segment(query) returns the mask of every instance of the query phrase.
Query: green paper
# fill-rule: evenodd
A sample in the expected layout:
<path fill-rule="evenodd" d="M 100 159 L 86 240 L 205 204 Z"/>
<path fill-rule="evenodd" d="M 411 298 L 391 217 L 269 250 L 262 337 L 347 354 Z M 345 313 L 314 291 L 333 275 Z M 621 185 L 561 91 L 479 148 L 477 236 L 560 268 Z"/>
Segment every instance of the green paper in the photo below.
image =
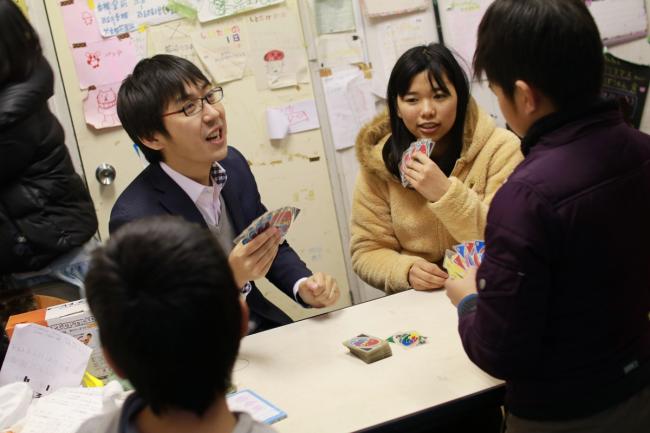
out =
<path fill-rule="evenodd" d="M 183 0 L 168 0 L 167 7 L 170 11 L 182 16 L 182 17 L 193 20 L 196 19 L 197 14 L 197 10 L 195 9 L 193 5 Z"/>

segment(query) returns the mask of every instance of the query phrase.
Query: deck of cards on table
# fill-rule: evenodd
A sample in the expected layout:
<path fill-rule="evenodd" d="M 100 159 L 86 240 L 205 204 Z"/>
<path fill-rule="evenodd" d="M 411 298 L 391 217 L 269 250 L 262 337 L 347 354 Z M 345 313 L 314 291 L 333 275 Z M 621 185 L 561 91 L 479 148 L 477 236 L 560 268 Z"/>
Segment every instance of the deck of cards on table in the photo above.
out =
<path fill-rule="evenodd" d="M 271 226 L 276 227 L 280 232 L 283 241 L 292 223 L 297 217 L 301 210 L 295 207 L 287 206 L 272 211 L 268 211 L 260 216 L 256 219 L 234 239 L 233 243 L 237 244 L 240 242 L 246 244 Z"/>
<path fill-rule="evenodd" d="M 390 346 L 385 340 L 372 336 L 364 334 L 361 334 L 343 342 L 343 345 L 349 348 L 351 353 L 358 357 L 368 364 L 391 356 L 392 352 Z"/>
<path fill-rule="evenodd" d="M 462 279 L 466 270 L 470 267 L 479 267 L 482 261 L 485 249 L 485 245 L 484 241 L 478 240 L 466 242 L 453 246 L 453 250 L 446 250 L 443 265 L 452 279 Z"/>
<path fill-rule="evenodd" d="M 435 145 L 435 142 L 427 138 L 423 138 L 411 143 L 407 149 L 403 152 L 401 160 L 399 167 L 401 178 L 401 182 L 404 187 L 409 187 L 410 184 L 406 178 L 404 173 L 406 168 L 406 163 L 412 160 L 415 153 L 419 152 L 429 156 Z"/>

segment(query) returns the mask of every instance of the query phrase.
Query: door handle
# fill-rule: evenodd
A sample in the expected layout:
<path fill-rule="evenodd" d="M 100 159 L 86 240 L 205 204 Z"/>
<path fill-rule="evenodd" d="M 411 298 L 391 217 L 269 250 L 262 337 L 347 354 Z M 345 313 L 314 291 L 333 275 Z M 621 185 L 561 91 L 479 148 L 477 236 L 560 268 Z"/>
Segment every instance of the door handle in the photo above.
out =
<path fill-rule="evenodd" d="M 97 181 L 102 185 L 111 185 L 114 181 L 116 176 L 116 172 L 115 168 L 111 165 L 107 163 L 101 163 L 97 168 L 95 174 Z"/>

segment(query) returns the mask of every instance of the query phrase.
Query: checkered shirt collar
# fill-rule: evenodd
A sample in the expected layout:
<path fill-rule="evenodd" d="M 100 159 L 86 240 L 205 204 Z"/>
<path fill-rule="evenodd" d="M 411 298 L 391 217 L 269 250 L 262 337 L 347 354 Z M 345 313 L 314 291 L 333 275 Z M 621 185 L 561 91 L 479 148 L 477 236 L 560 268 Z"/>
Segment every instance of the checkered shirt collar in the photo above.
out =
<path fill-rule="evenodd" d="M 210 171 L 210 175 L 214 186 L 221 190 L 224 186 L 227 180 L 227 175 L 226 170 L 216 161 L 212 163 Z"/>

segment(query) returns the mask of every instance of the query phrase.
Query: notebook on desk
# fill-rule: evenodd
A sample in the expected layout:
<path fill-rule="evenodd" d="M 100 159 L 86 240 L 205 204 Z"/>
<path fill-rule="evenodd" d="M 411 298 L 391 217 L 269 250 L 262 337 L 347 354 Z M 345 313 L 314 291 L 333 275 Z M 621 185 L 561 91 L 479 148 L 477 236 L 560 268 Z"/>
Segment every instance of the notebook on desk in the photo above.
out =
<path fill-rule="evenodd" d="M 257 421 L 267 424 L 271 424 L 287 417 L 288 414 L 250 390 L 246 389 L 235 393 L 230 394 L 226 396 L 227 404 L 230 410 L 236 412 L 247 412 Z"/>

